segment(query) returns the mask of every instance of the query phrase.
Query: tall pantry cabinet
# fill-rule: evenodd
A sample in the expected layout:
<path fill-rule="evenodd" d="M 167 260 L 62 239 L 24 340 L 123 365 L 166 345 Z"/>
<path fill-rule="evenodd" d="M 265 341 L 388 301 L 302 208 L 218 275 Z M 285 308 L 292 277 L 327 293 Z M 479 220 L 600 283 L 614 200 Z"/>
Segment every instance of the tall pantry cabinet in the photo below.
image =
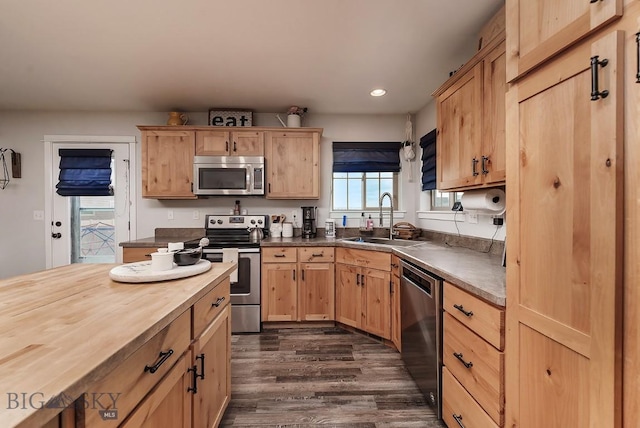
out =
<path fill-rule="evenodd" d="M 639 188 L 638 107 L 640 103 L 640 84 L 636 82 L 639 49 L 635 37 L 640 28 L 640 1 L 627 0 L 623 10 L 622 0 L 583 1 L 507 0 L 507 78 L 511 83 L 507 96 L 507 259 L 506 421 L 508 427 L 636 427 L 640 415 L 636 405 L 638 401 L 639 296 L 640 194 Z"/>

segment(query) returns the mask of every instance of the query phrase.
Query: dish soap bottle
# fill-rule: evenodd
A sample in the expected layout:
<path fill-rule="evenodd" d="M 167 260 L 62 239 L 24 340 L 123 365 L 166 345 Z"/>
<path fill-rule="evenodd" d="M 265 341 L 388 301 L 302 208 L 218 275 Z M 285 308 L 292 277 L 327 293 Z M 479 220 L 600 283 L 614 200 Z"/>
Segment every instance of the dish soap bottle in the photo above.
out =
<path fill-rule="evenodd" d="M 360 222 L 360 229 L 366 229 L 365 216 L 364 212 L 362 212 Z"/>
<path fill-rule="evenodd" d="M 368 230 L 372 230 L 373 228 L 373 221 L 371 217 L 371 214 L 369 214 L 366 225 L 366 229 Z"/>

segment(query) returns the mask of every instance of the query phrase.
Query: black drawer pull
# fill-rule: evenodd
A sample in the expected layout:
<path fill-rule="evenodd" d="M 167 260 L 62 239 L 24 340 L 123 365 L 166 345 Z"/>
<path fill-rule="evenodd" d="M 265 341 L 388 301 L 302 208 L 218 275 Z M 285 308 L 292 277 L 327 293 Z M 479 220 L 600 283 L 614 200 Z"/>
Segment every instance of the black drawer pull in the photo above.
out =
<path fill-rule="evenodd" d="M 452 416 L 459 426 L 461 428 L 465 428 L 463 424 L 462 423 L 462 415 L 456 415 L 455 412 Z"/>
<path fill-rule="evenodd" d="M 168 349 L 170 350 L 166 352 L 160 352 L 159 354 L 158 361 L 152 366 L 145 365 L 144 372 L 146 372 L 155 373 L 160 367 L 174 352 L 172 349 Z"/>
<path fill-rule="evenodd" d="M 187 392 L 193 392 L 194 395 L 197 394 L 197 380 L 199 376 L 197 372 L 197 366 L 195 365 L 193 366 L 186 371 L 191 372 L 193 372 L 192 381 L 193 379 L 193 386 L 187 388 Z"/>
<path fill-rule="evenodd" d="M 608 59 L 599 60 L 599 56 L 595 56 L 591 57 L 591 75 L 592 79 L 591 90 L 591 100 L 596 101 L 602 98 L 606 98 L 609 94 L 609 90 L 604 90 L 600 91 L 599 89 L 598 66 L 606 67 L 608 63 Z"/>
<path fill-rule="evenodd" d="M 453 307 L 461 312 L 466 316 L 469 317 L 473 316 L 473 312 L 471 311 L 466 311 L 463 306 L 463 305 L 454 304 Z"/>
<path fill-rule="evenodd" d="M 323 253 L 312 253 L 312 257 L 322 257 L 323 255 Z"/>
<path fill-rule="evenodd" d="M 216 308 L 220 306 L 220 305 L 225 299 L 225 297 L 220 297 L 215 301 L 217 302 L 213 302 L 211 306 Z"/>
<path fill-rule="evenodd" d="M 274 257 L 279 258 L 283 258 L 287 256 L 284 254 L 275 254 Z"/>
<path fill-rule="evenodd" d="M 205 357 L 204 353 L 203 353 L 198 356 L 195 357 L 196 360 L 200 360 L 201 364 L 201 372 L 197 377 L 201 378 L 199 379 L 204 379 L 205 377 L 205 370 L 204 363 Z"/>
<path fill-rule="evenodd" d="M 636 83 L 640 83 L 640 32 L 639 32 L 635 34 L 636 38 L 635 37 L 637 48 L 637 62 L 636 66 L 637 68 L 636 79 Z"/>
<path fill-rule="evenodd" d="M 468 369 L 472 368 L 473 367 L 473 363 L 471 362 L 465 362 L 463 358 L 463 354 L 461 353 L 455 353 L 454 351 L 453 355 Z"/>

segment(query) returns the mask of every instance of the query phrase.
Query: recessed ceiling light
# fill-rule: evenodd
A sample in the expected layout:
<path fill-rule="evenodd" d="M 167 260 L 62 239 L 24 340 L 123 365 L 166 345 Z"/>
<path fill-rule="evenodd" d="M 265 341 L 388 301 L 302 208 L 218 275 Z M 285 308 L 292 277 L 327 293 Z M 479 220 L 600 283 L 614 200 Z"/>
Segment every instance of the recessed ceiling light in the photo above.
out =
<path fill-rule="evenodd" d="M 384 95 L 386 94 L 386 90 L 384 89 L 378 88 L 380 89 L 375 89 L 370 92 L 370 95 L 375 97 L 379 97 Z"/>

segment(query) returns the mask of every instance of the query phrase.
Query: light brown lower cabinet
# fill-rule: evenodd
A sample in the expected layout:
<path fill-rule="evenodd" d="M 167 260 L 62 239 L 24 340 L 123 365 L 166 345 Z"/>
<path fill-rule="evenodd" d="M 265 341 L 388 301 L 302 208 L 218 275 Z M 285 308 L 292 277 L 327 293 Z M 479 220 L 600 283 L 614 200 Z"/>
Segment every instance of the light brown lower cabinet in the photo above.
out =
<path fill-rule="evenodd" d="M 448 370 L 446 366 L 442 368 L 442 388 L 443 392 L 442 413 L 442 417 L 444 421 L 449 428 L 455 428 L 459 427 L 470 428 L 497 428 L 499 427 Z"/>
<path fill-rule="evenodd" d="M 391 339 L 391 294 L 392 286 L 390 270 L 391 254 L 372 251 L 343 248 L 336 248 L 336 321 L 348 325 L 389 340 Z M 367 266 L 376 266 L 376 269 Z"/>
<path fill-rule="evenodd" d="M 89 408 L 77 413 L 77 425 L 89 427 L 157 427 L 210 428 L 218 425 L 229 402 L 231 393 L 230 361 L 231 343 L 229 279 L 227 278 L 210 291 L 170 324 L 150 339 L 116 368 L 88 389 L 89 396 L 95 392 L 118 394 L 115 401 L 105 394 L 101 400 L 100 408 Z M 104 418 L 105 411 L 111 414 L 114 418 Z"/>
<path fill-rule="evenodd" d="M 130 263 L 142 261 L 151 260 L 151 253 L 155 251 L 155 249 L 146 247 L 123 247 L 123 263 Z"/>

